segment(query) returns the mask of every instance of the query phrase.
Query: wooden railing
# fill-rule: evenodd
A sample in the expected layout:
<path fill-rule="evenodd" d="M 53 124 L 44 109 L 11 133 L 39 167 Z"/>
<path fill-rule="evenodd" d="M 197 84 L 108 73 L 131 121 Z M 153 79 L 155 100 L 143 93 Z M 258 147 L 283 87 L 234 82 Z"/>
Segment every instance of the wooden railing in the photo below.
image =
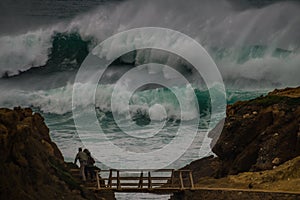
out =
<path fill-rule="evenodd" d="M 188 189 L 194 189 L 194 186 L 192 172 L 193 171 L 187 170 L 162 169 L 153 171 L 145 169 L 141 170 L 136 170 L 132 169 L 128 170 L 121 170 L 112 169 L 106 170 L 97 171 L 97 190 L 105 189 L 109 189 L 118 191 L 130 190 L 136 191 L 140 189 L 140 190 L 171 189 L 175 189 L 179 190 Z M 99 175 L 101 171 L 101 176 Z"/>

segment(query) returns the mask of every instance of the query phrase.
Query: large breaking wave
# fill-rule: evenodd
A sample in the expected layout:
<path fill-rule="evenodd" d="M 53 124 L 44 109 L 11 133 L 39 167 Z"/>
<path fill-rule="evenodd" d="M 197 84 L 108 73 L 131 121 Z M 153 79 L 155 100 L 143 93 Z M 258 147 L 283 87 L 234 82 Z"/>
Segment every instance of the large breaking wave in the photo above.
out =
<path fill-rule="evenodd" d="M 226 1 L 202 1 L 200 5 L 198 1 L 167 1 L 143 2 L 135 0 L 122 2 L 108 3 L 90 12 L 75 18 L 69 22 L 62 22 L 47 28 L 43 28 L 18 35 L 0 37 L 0 75 L 7 76 L 17 75 L 31 68 L 45 66 L 52 60 L 52 71 L 58 70 L 59 66 L 75 67 L 72 62 L 79 64 L 86 55 L 88 50 L 114 33 L 136 27 L 147 26 L 160 26 L 181 31 L 193 37 L 204 46 L 215 60 L 225 80 L 236 86 L 247 86 L 250 82 L 260 86 L 264 84 L 274 86 L 299 85 L 298 76 L 300 69 L 298 64 L 300 60 L 299 48 L 300 40 L 299 34 L 300 30 L 299 26 L 300 20 L 298 13 L 299 4 L 292 2 L 281 2 L 260 8 L 238 9 L 233 4 Z M 151 55 L 145 55 L 137 54 L 134 59 L 138 64 L 140 60 L 148 60 Z M 58 57 L 54 62 L 53 57 Z"/>
<path fill-rule="evenodd" d="M 150 26 L 158 26 L 178 30 L 192 37 L 205 47 L 217 64 L 227 87 L 233 88 L 237 91 L 242 88 L 255 89 L 259 88 L 266 92 L 269 88 L 299 85 L 300 64 L 300 18 L 298 12 L 300 5 L 295 2 L 282 2 L 258 8 L 242 9 L 225 0 L 187 1 L 146 1 L 131 0 L 104 4 L 94 10 L 76 17 L 70 21 L 65 21 L 18 35 L 0 36 L 0 69 L 1 105 L 9 107 L 19 105 L 36 107 L 45 112 L 50 112 L 60 114 L 70 112 L 71 92 L 72 84 L 76 73 L 80 65 L 92 48 L 105 39 L 115 33 L 137 27 Z M 155 60 L 174 67 L 183 68 L 184 75 L 190 73 L 190 68 L 179 58 L 173 55 L 161 54 L 151 50 L 140 50 L 123 56 L 114 63 L 115 67 L 108 75 L 108 79 L 113 80 L 122 75 L 121 70 L 124 66 L 128 68 Z M 229 91 L 229 102 L 233 102 L 241 93 Z M 103 102 L 98 102 L 97 107 L 105 110 Z M 250 96 L 256 96 L 261 92 L 252 92 Z M 181 41 L 173 41 L 175 45 Z M 131 41 L 124 39 L 124 43 Z"/>

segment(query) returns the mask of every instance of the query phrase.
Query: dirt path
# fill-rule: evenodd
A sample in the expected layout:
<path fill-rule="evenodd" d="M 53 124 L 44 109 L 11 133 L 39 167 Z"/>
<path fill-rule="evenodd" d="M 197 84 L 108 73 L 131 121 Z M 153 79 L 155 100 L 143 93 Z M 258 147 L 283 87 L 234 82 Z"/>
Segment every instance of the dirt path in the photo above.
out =
<path fill-rule="evenodd" d="M 220 199 L 225 200 L 300 200 L 300 192 L 280 191 L 263 190 L 253 189 L 245 189 L 223 188 L 195 188 L 195 190 L 185 191 L 177 193 L 176 192 L 173 196 L 172 194 L 171 200 L 198 200 L 202 199 L 209 200 L 216 200 Z"/>

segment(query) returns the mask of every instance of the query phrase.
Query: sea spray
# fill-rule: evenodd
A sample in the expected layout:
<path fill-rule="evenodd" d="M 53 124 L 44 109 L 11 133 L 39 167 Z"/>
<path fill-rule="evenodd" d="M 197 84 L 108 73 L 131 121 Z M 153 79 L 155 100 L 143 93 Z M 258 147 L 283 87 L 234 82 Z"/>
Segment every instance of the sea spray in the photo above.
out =
<path fill-rule="evenodd" d="M 51 54 L 52 42 L 57 33 L 71 34 L 75 32 L 81 35 L 83 41 L 92 40 L 94 45 L 115 33 L 135 27 L 146 26 L 157 26 L 171 28 L 186 33 L 202 44 L 216 61 L 225 81 L 229 82 L 232 87 L 261 87 L 264 83 L 269 87 L 280 87 L 299 84 L 299 79 L 295 76 L 290 77 L 290 74 L 299 74 L 299 50 L 299 29 L 298 4 L 294 2 L 281 2 L 258 8 L 240 9 L 234 3 L 225 1 L 202 1 L 200 8 L 197 1 L 182 2 L 178 1 L 153 1 L 144 4 L 139 1 L 130 0 L 122 2 L 106 3 L 90 12 L 86 13 L 67 21 L 30 31 L 24 34 L 0 37 L 0 43 L 2 47 L 0 53 L 0 75 L 7 76 L 15 75 L 32 67 L 44 66 Z M 141 52 L 137 52 L 135 58 L 130 58 L 129 61 L 133 59 L 136 63 L 158 57 L 155 52 L 145 55 Z M 176 59 L 166 57 L 161 59 L 170 64 L 176 65 Z M 285 69 L 290 69 L 294 73 L 287 73 Z M 241 84 L 245 78 L 245 84 Z M 157 14 L 153 15 L 155 9 Z M 232 80 L 237 78 L 238 82 Z M 286 67 L 282 68 L 283 63 Z M 119 12 L 122 10 L 127 12 Z M 249 51 L 245 51 L 248 47 Z"/>

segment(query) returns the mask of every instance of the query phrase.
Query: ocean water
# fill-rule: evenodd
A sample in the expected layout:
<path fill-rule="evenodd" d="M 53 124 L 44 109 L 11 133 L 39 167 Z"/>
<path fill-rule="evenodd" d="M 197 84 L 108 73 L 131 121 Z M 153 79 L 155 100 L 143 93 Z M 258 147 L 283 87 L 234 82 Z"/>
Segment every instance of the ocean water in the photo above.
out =
<path fill-rule="evenodd" d="M 300 63 L 300 16 L 298 11 L 300 4 L 294 1 L 266 1 L 266 2 L 218 0 L 189 1 L 171 0 L 162 1 L 116 0 L 99 0 L 77 1 L 70 0 L 42 1 L 32 0 L 25 4 L 20 1 L 6 2 L 0 3 L 0 81 L 0 106 L 13 108 L 15 106 L 29 107 L 43 115 L 50 130 L 51 137 L 58 145 L 67 161 L 73 161 L 78 147 L 86 145 L 90 148 L 102 151 L 101 147 L 108 141 L 127 152 L 144 153 L 162 151 L 160 156 L 173 157 L 168 153 L 163 151 L 165 146 L 172 143 L 181 128 L 185 133 L 180 145 L 188 147 L 184 154 L 169 163 L 168 167 L 180 168 L 194 160 L 210 153 L 210 140 L 203 140 L 203 136 L 225 117 L 222 99 L 226 95 L 226 104 L 231 104 L 237 101 L 248 100 L 266 94 L 273 89 L 300 85 Z M 121 56 L 110 65 L 97 84 L 93 105 L 88 98 L 76 112 L 83 116 L 91 106 L 97 119 L 86 123 L 98 123 L 107 139 L 105 140 L 92 130 L 83 135 L 79 134 L 74 119 L 72 100 L 74 85 L 78 84 L 81 90 L 81 96 L 86 97 L 90 89 L 89 85 L 75 82 L 76 75 L 86 57 L 96 46 L 109 37 L 117 33 L 139 27 L 158 27 L 167 28 L 182 32 L 192 38 L 203 46 L 215 63 L 223 79 L 225 90 L 221 90 L 217 84 L 212 86 L 205 85 L 205 77 L 201 77 L 186 59 L 172 53 L 156 49 L 138 49 Z M 175 81 L 167 87 L 154 83 L 174 77 L 174 73 L 164 70 L 149 68 L 136 75 L 142 80 L 157 73 L 152 84 L 144 84 L 131 93 L 125 88 L 115 91 L 115 87 L 119 80 L 134 68 L 146 63 L 158 63 L 172 67 L 188 81 L 189 85 Z M 102 149 L 108 154 L 97 158 L 97 166 L 103 169 L 109 168 L 106 161 L 113 165 L 124 163 L 124 168 L 129 167 L 129 161 L 112 154 L 114 149 Z M 169 195 L 131 194 L 117 194 L 117 199 L 168 199 Z M 129 38 L 123 38 L 122 42 L 112 45 L 106 54 L 136 41 Z M 190 145 L 185 135 L 192 135 L 196 128 L 196 137 Z M 171 45 L 180 47 L 181 38 L 175 38 Z M 117 104 L 112 108 L 112 93 L 116 92 Z M 175 152 L 182 147 L 175 146 L 170 150 Z M 166 41 L 158 38 L 158 42 L 166 45 Z M 155 156 L 148 164 L 158 160 Z M 180 99 L 187 103 L 182 107 Z M 142 158 L 137 156 L 133 163 Z M 212 104 L 218 106 L 212 111 Z M 211 98 L 211 94 L 216 94 L 215 99 Z M 127 82 L 136 80 L 131 77 Z M 99 152 L 92 151 L 93 156 Z"/>

